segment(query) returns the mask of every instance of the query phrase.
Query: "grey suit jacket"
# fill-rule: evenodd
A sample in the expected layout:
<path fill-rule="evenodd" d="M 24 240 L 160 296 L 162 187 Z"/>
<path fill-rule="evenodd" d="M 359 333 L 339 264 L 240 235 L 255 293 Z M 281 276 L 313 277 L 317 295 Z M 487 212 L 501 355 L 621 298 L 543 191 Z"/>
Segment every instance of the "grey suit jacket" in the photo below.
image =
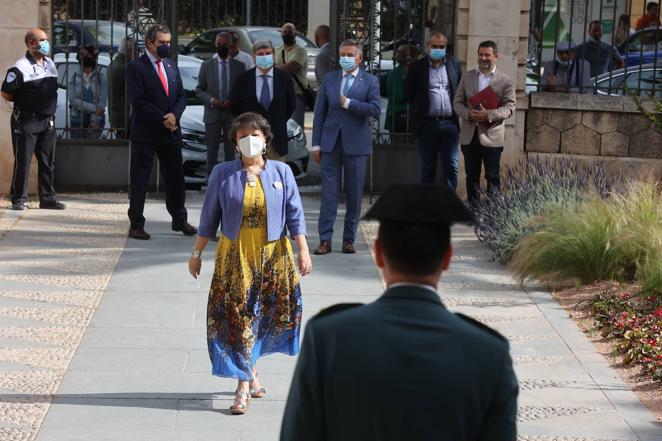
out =
<path fill-rule="evenodd" d="M 196 95 L 204 103 L 204 114 L 203 119 L 206 124 L 212 124 L 217 121 L 222 110 L 211 105 L 211 98 L 220 99 L 219 70 L 219 64 L 217 56 L 202 62 L 198 77 L 198 84 L 196 88 Z M 236 78 L 246 70 L 244 63 L 228 57 L 229 78 L 228 99 Z M 228 107 L 227 111 L 231 111 Z"/>
<path fill-rule="evenodd" d="M 499 97 L 499 108 L 488 111 L 488 121 L 497 123 L 488 129 L 482 124 L 478 124 L 474 121 L 469 119 L 469 113 L 472 109 L 469 99 L 479 92 L 479 70 L 475 69 L 468 71 L 462 76 L 454 97 L 454 109 L 461 122 L 460 145 L 470 144 L 477 125 L 481 146 L 490 147 L 503 147 L 505 139 L 505 120 L 512 116 L 516 108 L 516 94 L 515 87 L 511 79 L 497 68 L 491 81 L 490 85 Z"/>
<path fill-rule="evenodd" d="M 318 88 L 320 84 L 321 84 L 322 80 L 327 73 L 336 70 L 335 62 L 332 57 L 330 44 L 326 43 L 320 50 L 316 58 L 315 63 L 315 75 L 317 80 Z"/>

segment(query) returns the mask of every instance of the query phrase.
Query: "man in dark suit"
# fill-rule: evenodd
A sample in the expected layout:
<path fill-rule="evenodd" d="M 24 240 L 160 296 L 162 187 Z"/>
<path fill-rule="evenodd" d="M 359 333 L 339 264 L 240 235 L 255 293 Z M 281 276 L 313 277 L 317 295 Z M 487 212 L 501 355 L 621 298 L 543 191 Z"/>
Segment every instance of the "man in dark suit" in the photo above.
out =
<path fill-rule="evenodd" d="M 270 40 L 257 40 L 253 46 L 253 54 L 256 67 L 245 72 L 237 78 L 230 95 L 230 105 L 235 116 L 247 112 L 254 112 L 262 115 L 270 124 L 273 136 L 272 146 L 268 154 L 270 159 L 280 159 L 288 153 L 287 121 L 295 110 L 295 96 L 293 82 L 289 74 L 274 67 L 274 49 Z"/>
<path fill-rule="evenodd" d="M 337 305 L 321 312 L 307 324 L 283 419 L 280 441 L 352 441 L 405 440 L 471 441 L 515 441 L 518 387 L 511 360 L 508 341 L 495 331 L 468 317 L 447 311 L 436 290 L 442 272 L 448 269 L 451 260 L 450 225 L 454 222 L 471 222 L 471 215 L 453 191 L 446 186 L 401 184 L 390 187 L 367 213 L 366 218 L 380 220 L 378 237 L 375 243 L 375 261 L 382 271 L 388 289 L 376 302 L 365 305 Z"/>
<path fill-rule="evenodd" d="M 446 53 L 448 39 L 442 32 L 434 32 L 429 37 L 427 43 L 428 55 L 410 66 L 405 82 L 404 95 L 413 108 L 414 131 L 418 141 L 421 158 L 421 183 L 435 183 L 437 164 L 439 158 L 443 180 L 451 189 L 456 189 L 459 159 L 459 121 L 453 107 L 453 98 L 462 74 L 459 61 Z"/>
<path fill-rule="evenodd" d="M 163 25 L 156 25 L 146 33 L 146 53 L 130 63 L 127 69 L 127 90 L 132 109 L 130 125 L 131 154 L 130 173 L 130 206 L 128 212 L 130 221 L 129 238 L 148 240 L 150 236 L 144 229 L 145 219 L 143 215 L 145 201 L 154 155 L 158 156 L 162 172 L 166 182 L 166 207 L 172 218 L 172 230 L 181 232 L 186 235 L 194 235 L 198 230 L 187 222 L 187 212 L 185 206 L 185 185 L 181 151 L 182 141 L 179 122 L 186 106 L 186 99 L 181 77 L 175 63 L 168 57 L 169 53 L 171 36 L 169 29 Z"/>
<path fill-rule="evenodd" d="M 230 93 L 237 77 L 246 71 L 245 65 L 241 62 L 233 59 L 229 53 L 231 35 L 227 32 L 221 32 L 215 37 L 216 53 L 211 59 L 207 60 L 201 65 L 198 77 L 198 84 L 196 88 L 196 95 L 204 104 L 204 114 L 203 118 L 206 126 L 207 148 L 207 176 L 209 176 L 213 168 L 218 162 L 218 151 L 222 133 L 224 142 L 224 161 L 235 159 L 235 150 L 234 145 L 229 136 L 233 116 L 230 110 Z"/>

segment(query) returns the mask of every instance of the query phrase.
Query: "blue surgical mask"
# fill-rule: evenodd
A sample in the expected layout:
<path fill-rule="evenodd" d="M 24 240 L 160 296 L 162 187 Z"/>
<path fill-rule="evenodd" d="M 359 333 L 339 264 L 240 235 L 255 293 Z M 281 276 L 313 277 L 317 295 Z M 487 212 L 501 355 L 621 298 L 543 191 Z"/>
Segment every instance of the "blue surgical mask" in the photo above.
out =
<path fill-rule="evenodd" d="M 432 48 L 430 49 L 430 53 L 429 55 L 432 60 L 437 61 L 438 61 L 446 57 L 446 48 Z"/>
<path fill-rule="evenodd" d="M 273 58 L 273 54 L 269 54 L 267 55 L 256 55 L 255 60 L 255 62 L 256 66 L 262 69 L 269 69 L 273 66 L 274 62 Z"/>
<path fill-rule="evenodd" d="M 156 48 L 157 55 L 161 58 L 166 58 L 169 56 L 170 52 L 170 45 L 168 44 L 162 44 Z"/>
<path fill-rule="evenodd" d="M 46 40 L 40 42 L 40 47 L 39 45 L 38 50 L 42 55 L 46 56 L 49 55 L 50 51 L 50 44 L 48 40 Z"/>
<path fill-rule="evenodd" d="M 339 63 L 341 67 L 344 71 L 352 71 L 357 66 L 355 57 L 349 56 L 341 56 L 339 60 Z"/>

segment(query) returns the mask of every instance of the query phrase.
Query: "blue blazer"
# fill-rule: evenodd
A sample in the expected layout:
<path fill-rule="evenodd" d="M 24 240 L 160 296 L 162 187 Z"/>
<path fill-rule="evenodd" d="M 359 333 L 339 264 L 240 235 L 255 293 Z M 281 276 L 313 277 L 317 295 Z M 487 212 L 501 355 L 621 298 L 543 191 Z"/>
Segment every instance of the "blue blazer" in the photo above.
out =
<path fill-rule="evenodd" d="M 198 229 L 200 237 L 214 238 L 220 222 L 221 234 L 234 241 L 238 238 L 242 219 L 244 196 L 247 179 L 247 172 L 242 169 L 241 158 L 233 161 L 221 163 L 214 167 L 208 181 L 208 186 L 203 205 Z M 277 240 L 287 235 L 288 229 L 291 236 L 306 235 L 306 227 L 304 213 L 296 182 L 289 166 L 283 162 L 267 160 L 264 169 L 260 174 L 261 181 L 267 206 L 267 219 L 268 241 Z"/>
<path fill-rule="evenodd" d="M 322 152 L 329 152 L 333 150 L 338 136 L 340 136 L 344 153 L 351 155 L 367 155 L 372 153 L 372 133 L 369 123 L 369 116 L 378 119 L 381 111 L 380 106 L 379 79 L 374 76 L 359 69 L 358 75 L 347 96 L 351 101 L 348 109 L 344 109 L 340 103 L 340 93 L 343 71 L 339 70 L 325 74 L 318 93 L 314 111 L 313 134 L 313 146 L 319 146 Z"/>
<path fill-rule="evenodd" d="M 163 126 L 163 116 L 168 113 L 173 113 L 176 117 L 178 125 L 186 106 L 186 97 L 181 78 L 175 62 L 168 58 L 163 59 L 168 81 L 169 94 L 166 95 L 159 78 L 147 55 L 143 55 L 127 65 L 127 92 L 132 108 L 129 130 L 129 135 L 132 142 L 141 143 L 181 142 L 181 127 L 176 132 L 171 132 Z"/>

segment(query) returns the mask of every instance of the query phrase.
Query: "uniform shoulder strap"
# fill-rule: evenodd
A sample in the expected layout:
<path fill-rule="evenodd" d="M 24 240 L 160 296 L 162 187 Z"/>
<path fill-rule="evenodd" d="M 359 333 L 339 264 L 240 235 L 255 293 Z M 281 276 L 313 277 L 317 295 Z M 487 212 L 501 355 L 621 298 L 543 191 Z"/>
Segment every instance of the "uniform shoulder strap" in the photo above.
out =
<path fill-rule="evenodd" d="M 492 328 L 473 318 L 468 316 L 461 313 L 455 313 L 456 316 L 466 322 L 481 329 L 482 330 L 487 332 L 495 336 L 504 341 L 508 341 L 506 337 L 505 337 L 497 331 Z"/>
<path fill-rule="evenodd" d="M 312 319 L 317 319 L 326 316 L 330 315 L 346 310 L 364 305 L 361 303 L 340 303 L 342 304 L 337 304 L 323 309 L 315 315 Z"/>

